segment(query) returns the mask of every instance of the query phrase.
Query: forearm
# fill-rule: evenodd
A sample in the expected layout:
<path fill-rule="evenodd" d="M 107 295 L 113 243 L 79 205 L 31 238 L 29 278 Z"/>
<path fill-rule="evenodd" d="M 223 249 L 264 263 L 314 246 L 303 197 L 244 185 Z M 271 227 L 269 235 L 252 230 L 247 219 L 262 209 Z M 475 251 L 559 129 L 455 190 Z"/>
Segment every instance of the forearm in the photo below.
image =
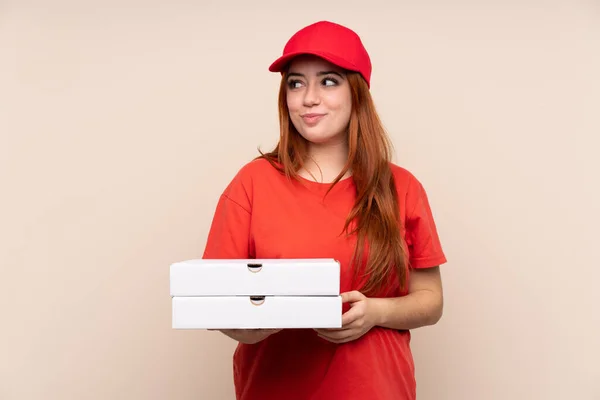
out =
<path fill-rule="evenodd" d="M 402 297 L 392 298 L 372 298 L 376 317 L 376 325 L 387 328 L 399 330 L 404 330 L 413 329 L 434 324 L 438 322 L 442 315 L 443 309 L 443 299 L 441 294 L 428 290 L 419 290 Z"/>

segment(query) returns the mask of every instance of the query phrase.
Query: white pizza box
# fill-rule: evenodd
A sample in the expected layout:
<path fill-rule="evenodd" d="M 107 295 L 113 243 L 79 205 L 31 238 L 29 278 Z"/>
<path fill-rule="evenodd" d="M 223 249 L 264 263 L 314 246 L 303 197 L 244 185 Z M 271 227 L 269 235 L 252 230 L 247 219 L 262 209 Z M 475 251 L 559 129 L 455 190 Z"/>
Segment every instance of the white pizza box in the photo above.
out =
<path fill-rule="evenodd" d="M 195 259 L 175 263 L 170 266 L 170 292 L 172 297 L 179 296 L 235 296 L 239 295 L 256 296 L 262 295 L 267 296 L 335 296 L 340 294 L 340 263 L 333 259 Z"/>
<path fill-rule="evenodd" d="M 342 303 L 341 296 L 271 296 L 238 296 L 172 297 L 172 328 L 177 329 L 252 329 L 263 328 L 267 329 L 290 328 L 340 328 L 342 317 Z"/>

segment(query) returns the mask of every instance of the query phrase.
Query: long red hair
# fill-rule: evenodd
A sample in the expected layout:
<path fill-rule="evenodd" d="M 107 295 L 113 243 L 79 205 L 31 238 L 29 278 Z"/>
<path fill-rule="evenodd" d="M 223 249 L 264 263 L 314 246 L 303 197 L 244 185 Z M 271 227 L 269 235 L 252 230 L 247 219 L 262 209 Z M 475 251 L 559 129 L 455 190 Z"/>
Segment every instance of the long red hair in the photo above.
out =
<path fill-rule="evenodd" d="M 352 110 L 348 128 L 349 155 L 346 165 L 331 185 L 334 186 L 350 169 L 356 188 L 356 201 L 346 220 L 343 231 L 350 235 L 357 234 L 357 242 L 352 261 L 353 267 L 357 278 L 361 278 L 361 271 L 366 274 L 367 279 L 360 291 L 366 295 L 374 294 L 389 283 L 390 273 L 395 272 L 401 288 L 405 288 L 408 264 L 405 247 L 402 238 L 397 193 L 393 176 L 390 166 L 392 151 L 392 145 L 378 115 L 367 84 L 358 73 L 348 72 L 347 77 L 351 90 Z M 280 140 L 273 151 L 261 154 L 258 158 L 264 158 L 280 171 L 291 178 L 298 179 L 298 169 L 303 167 L 308 155 L 308 142 L 297 131 L 290 119 L 286 98 L 286 77 L 284 72 L 280 86 L 278 102 L 280 126 Z M 364 260 L 365 247 L 368 247 L 368 257 Z M 349 230 L 351 223 L 355 228 Z"/>

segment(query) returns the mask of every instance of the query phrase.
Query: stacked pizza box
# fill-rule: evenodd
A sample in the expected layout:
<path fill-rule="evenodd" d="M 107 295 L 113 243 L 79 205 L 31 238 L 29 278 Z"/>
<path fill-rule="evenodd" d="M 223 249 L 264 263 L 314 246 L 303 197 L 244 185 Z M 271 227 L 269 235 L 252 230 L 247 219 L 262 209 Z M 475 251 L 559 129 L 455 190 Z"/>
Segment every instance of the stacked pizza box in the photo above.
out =
<path fill-rule="evenodd" d="M 342 303 L 340 293 L 340 263 L 333 259 L 236 259 L 224 260 L 198 259 L 174 263 L 170 267 L 170 289 L 172 300 L 172 328 L 177 329 L 257 329 L 302 328 L 341 328 Z"/>

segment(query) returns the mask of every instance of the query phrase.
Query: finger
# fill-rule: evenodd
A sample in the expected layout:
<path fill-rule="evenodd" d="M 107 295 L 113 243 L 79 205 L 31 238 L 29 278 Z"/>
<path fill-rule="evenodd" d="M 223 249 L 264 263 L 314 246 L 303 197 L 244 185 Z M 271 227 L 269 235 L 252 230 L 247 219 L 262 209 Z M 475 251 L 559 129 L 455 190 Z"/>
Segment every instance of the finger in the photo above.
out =
<path fill-rule="evenodd" d="M 334 335 L 338 333 L 339 332 L 341 332 L 346 329 L 337 328 L 335 329 L 325 328 L 327 329 L 315 329 L 315 332 L 319 335 L 325 336 L 329 337 Z"/>
<path fill-rule="evenodd" d="M 344 331 L 349 329 L 345 327 L 342 328 L 325 328 L 313 329 L 319 334 L 323 334 L 327 335 L 327 334 L 335 332 L 339 332 Z"/>
<path fill-rule="evenodd" d="M 314 328 L 313 330 L 317 331 L 318 332 L 332 332 L 339 331 L 347 329 L 347 327 L 341 326 L 342 327 L 332 328 Z"/>
<path fill-rule="evenodd" d="M 359 319 L 363 317 L 363 313 L 361 309 L 359 308 L 352 308 L 342 315 L 342 327 L 344 328 L 348 326 Z"/>
<path fill-rule="evenodd" d="M 327 332 L 319 333 L 318 335 L 324 338 L 331 340 L 341 340 L 345 338 L 350 337 L 356 334 L 355 330 L 349 329 L 345 329 L 347 330 L 343 330 L 334 332 Z"/>
<path fill-rule="evenodd" d="M 363 294 L 358 291 L 349 291 L 351 292 L 347 292 L 341 293 L 342 303 L 352 303 L 357 302 L 364 299 L 365 297 Z"/>
<path fill-rule="evenodd" d="M 362 310 L 359 308 L 353 308 L 348 311 L 342 315 L 342 326 L 338 328 L 318 328 L 314 330 L 318 332 L 334 332 L 339 331 L 346 330 L 350 328 L 360 327 L 360 324 L 356 323 L 362 320 L 363 314 Z"/>
<path fill-rule="evenodd" d="M 323 336 L 319 335 L 322 339 L 332 343 L 338 344 L 348 342 L 352 336 L 334 337 Z"/>
<path fill-rule="evenodd" d="M 339 338 L 326 336 L 322 335 L 318 335 L 320 338 L 326 341 L 333 343 L 340 343 L 343 339 L 344 338 Z"/>
<path fill-rule="evenodd" d="M 323 338 L 323 339 L 335 344 L 341 344 L 350 342 L 358 339 L 362 336 L 360 333 L 357 333 L 339 338 L 329 338 L 320 336 Z"/>

